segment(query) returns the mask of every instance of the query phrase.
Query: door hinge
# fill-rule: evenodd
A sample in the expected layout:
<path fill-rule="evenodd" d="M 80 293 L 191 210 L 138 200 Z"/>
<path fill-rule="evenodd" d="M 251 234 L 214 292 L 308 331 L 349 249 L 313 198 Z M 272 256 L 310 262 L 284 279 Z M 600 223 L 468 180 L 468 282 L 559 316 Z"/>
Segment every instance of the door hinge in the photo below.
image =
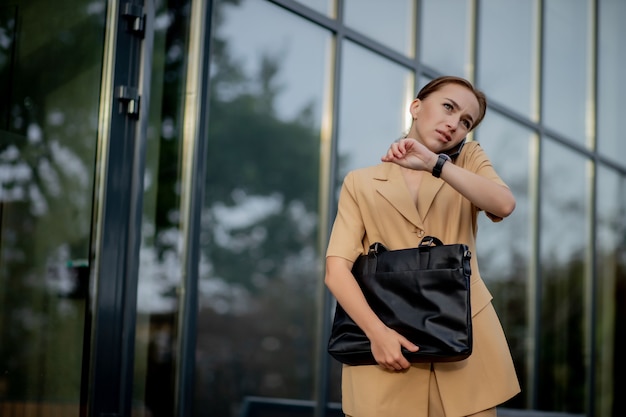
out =
<path fill-rule="evenodd" d="M 142 38 L 144 37 L 146 16 L 143 11 L 143 6 L 129 2 L 122 4 L 121 15 L 128 21 L 129 25 L 129 30 Z"/>
<path fill-rule="evenodd" d="M 119 102 L 119 113 L 125 113 L 130 116 L 134 117 L 138 117 L 139 115 L 140 102 L 141 96 L 140 96 L 137 88 L 124 85 L 116 86 L 115 93 L 115 98 L 117 98 Z"/>

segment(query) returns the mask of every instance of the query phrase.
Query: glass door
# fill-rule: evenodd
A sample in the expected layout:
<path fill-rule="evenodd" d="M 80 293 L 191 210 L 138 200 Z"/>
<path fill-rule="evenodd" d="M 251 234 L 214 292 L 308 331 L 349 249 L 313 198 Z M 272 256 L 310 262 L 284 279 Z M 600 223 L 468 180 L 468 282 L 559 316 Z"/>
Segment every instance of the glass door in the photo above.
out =
<path fill-rule="evenodd" d="M 5 2 L 0 9 L 0 161 L 0 415 L 78 415 L 80 405 L 88 292 L 92 204 L 106 5 L 105 1 L 84 2 L 79 0 L 17 0 Z"/>
<path fill-rule="evenodd" d="M 0 4 L 0 197 L 0 415 L 4 417 L 21 416 L 74 416 L 129 415 L 131 407 L 132 359 L 136 296 L 138 247 L 136 214 L 141 210 L 142 194 L 144 122 L 148 105 L 139 106 L 150 77 L 143 64 L 149 51 L 153 20 L 152 1 L 93 0 L 7 0 Z"/>

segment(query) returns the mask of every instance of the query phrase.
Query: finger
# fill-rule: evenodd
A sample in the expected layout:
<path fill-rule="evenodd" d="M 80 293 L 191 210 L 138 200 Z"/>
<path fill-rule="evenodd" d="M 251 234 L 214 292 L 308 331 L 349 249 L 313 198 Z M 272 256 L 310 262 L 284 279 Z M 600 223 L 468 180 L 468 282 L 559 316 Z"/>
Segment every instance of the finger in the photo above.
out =
<path fill-rule="evenodd" d="M 406 339 L 404 339 L 400 340 L 400 342 L 403 347 L 412 352 L 415 352 L 419 350 L 419 347 L 413 343 Z"/>
<path fill-rule="evenodd" d="M 392 145 L 391 149 L 393 153 L 396 158 L 402 158 L 406 153 L 406 146 L 404 140 L 399 143 L 395 144 Z"/>
<path fill-rule="evenodd" d="M 399 154 L 401 158 L 401 152 L 400 154 L 397 152 L 393 150 L 395 149 L 389 148 L 387 152 L 381 159 L 386 162 L 391 162 L 397 159 Z"/>
<path fill-rule="evenodd" d="M 381 160 L 384 162 L 390 162 L 394 160 L 394 157 L 391 151 L 388 151 L 386 154 L 381 157 Z"/>
<path fill-rule="evenodd" d="M 391 363 L 393 367 L 396 371 L 401 371 L 408 368 L 411 364 L 410 363 L 402 353 L 398 353 L 400 354 L 394 358 Z"/>
<path fill-rule="evenodd" d="M 402 359 L 398 361 L 398 363 L 401 368 L 400 370 L 403 370 L 408 368 L 412 365 L 411 364 L 406 358 L 402 357 Z"/>
<path fill-rule="evenodd" d="M 382 365 L 381 363 L 381 366 L 386 370 L 392 372 L 398 372 L 403 370 L 404 369 L 402 365 L 398 362 L 394 362 L 394 363 Z"/>
<path fill-rule="evenodd" d="M 384 369 L 391 372 L 396 371 L 395 366 L 394 368 L 393 364 L 380 361 L 379 363 L 378 361 L 378 365 Z"/>
<path fill-rule="evenodd" d="M 386 355 L 384 359 L 377 361 L 379 366 L 380 366 L 387 370 L 392 371 L 398 371 L 403 369 L 402 363 L 401 363 L 404 358 L 400 353 L 400 356 L 393 354 L 395 355 Z"/>

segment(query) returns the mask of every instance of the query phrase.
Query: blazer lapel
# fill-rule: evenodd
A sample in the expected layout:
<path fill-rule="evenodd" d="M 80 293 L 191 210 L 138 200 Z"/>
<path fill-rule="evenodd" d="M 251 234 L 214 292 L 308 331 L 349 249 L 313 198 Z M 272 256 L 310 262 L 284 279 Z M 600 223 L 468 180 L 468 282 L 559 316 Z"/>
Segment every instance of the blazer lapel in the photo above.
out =
<path fill-rule="evenodd" d="M 420 214 L 422 219 L 425 219 L 427 216 L 435 197 L 444 184 L 444 181 L 438 178 L 436 178 L 430 175 L 424 175 L 419 189 L 418 198 L 417 209 Z"/>
<path fill-rule="evenodd" d="M 426 217 L 428 213 L 436 195 L 444 184 L 443 180 L 432 177 L 428 175 L 424 175 L 418 194 L 418 202 L 416 207 L 411 198 L 399 166 L 391 163 L 384 163 L 380 171 L 375 175 L 374 179 L 378 180 L 376 186 L 378 192 L 410 222 L 421 229 L 424 228 L 423 221 Z"/>
<path fill-rule="evenodd" d="M 385 163 L 381 165 L 382 169 L 373 177 L 376 181 L 375 186 L 378 192 L 399 212 L 410 222 L 421 229 L 423 229 L 423 223 L 418 211 L 411 198 L 399 166 L 392 163 Z"/>

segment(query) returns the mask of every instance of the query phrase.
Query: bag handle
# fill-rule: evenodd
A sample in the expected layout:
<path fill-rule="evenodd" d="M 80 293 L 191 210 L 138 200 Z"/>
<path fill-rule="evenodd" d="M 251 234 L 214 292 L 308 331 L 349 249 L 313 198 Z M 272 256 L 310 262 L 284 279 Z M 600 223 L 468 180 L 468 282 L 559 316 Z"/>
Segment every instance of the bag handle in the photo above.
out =
<path fill-rule="evenodd" d="M 434 236 L 428 236 L 424 237 L 421 241 L 418 247 L 437 246 L 444 246 L 443 242 L 438 238 Z M 371 244 L 369 248 L 368 255 L 376 255 L 388 251 L 388 250 L 381 242 L 376 242 Z"/>
<path fill-rule="evenodd" d="M 439 239 L 437 237 L 431 236 L 425 236 L 422 240 L 419 245 L 419 247 L 432 246 L 443 246 L 443 242 Z"/>

